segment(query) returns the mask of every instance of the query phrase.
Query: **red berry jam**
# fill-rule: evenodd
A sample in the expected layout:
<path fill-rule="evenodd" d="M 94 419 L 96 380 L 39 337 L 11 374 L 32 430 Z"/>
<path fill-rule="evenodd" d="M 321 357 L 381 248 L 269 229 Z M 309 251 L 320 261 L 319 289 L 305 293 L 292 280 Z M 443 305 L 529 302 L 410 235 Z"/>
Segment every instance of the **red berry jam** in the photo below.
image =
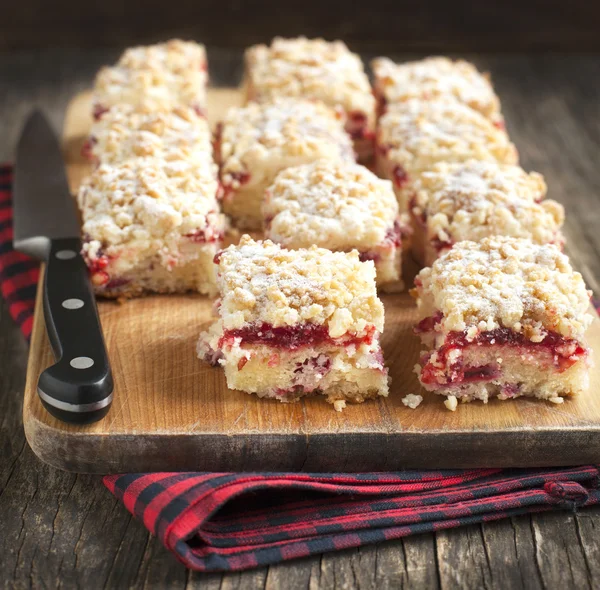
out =
<path fill-rule="evenodd" d="M 376 263 L 380 260 L 380 255 L 374 252 L 370 251 L 365 251 L 367 252 L 359 252 L 359 259 L 361 262 L 372 261 Z"/>
<path fill-rule="evenodd" d="M 441 240 L 440 238 L 436 237 L 431 240 L 431 243 L 434 248 L 438 253 L 442 251 L 443 250 L 451 248 L 453 246 L 454 242 L 447 240 Z"/>
<path fill-rule="evenodd" d="M 393 181 L 396 187 L 401 188 L 408 183 L 408 174 L 401 165 L 395 165 L 392 171 Z"/>
<path fill-rule="evenodd" d="M 352 111 L 348 113 L 348 118 L 345 127 L 347 132 L 353 140 L 368 139 L 374 139 L 375 133 L 367 129 L 368 122 L 366 114 L 360 111 Z"/>
<path fill-rule="evenodd" d="M 186 238 L 195 243 L 213 243 L 219 241 L 223 238 L 223 233 L 209 226 L 202 229 L 199 228 L 185 235 Z"/>
<path fill-rule="evenodd" d="M 227 184 L 223 183 L 222 188 L 223 199 L 228 199 L 237 189 L 232 186 L 234 182 L 240 183 L 239 184 L 238 188 L 250 181 L 251 176 L 249 172 L 238 172 L 236 173 L 226 173 L 232 178 Z"/>
<path fill-rule="evenodd" d="M 435 363 L 428 362 L 433 353 L 430 353 L 421 361 L 425 361 L 421 373 L 421 381 L 426 384 L 458 384 L 479 381 L 489 381 L 500 378 L 501 368 L 497 363 L 478 367 L 464 367 L 464 355 L 459 355 L 456 361 L 448 363 L 450 353 L 454 351 L 472 347 L 510 346 L 526 352 L 540 352 L 545 351 L 552 360 L 552 365 L 559 373 L 564 371 L 587 355 L 587 351 L 575 340 L 566 338 L 555 332 L 549 331 L 541 342 L 532 342 L 521 333 L 503 327 L 493 330 L 479 333 L 473 340 L 467 340 L 466 334 L 462 332 L 453 332 L 448 335 L 443 345 L 435 350 L 436 356 Z M 438 321 L 437 314 L 431 318 L 427 318 L 418 325 L 427 328 Z"/>
<path fill-rule="evenodd" d="M 376 100 L 376 113 L 378 118 L 382 116 L 386 113 L 387 109 L 387 100 L 379 90 L 375 90 L 374 93 Z"/>
<path fill-rule="evenodd" d="M 91 161 L 94 159 L 93 154 L 93 148 L 95 144 L 96 146 L 97 140 L 95 137 L 92 136 L 86 139 L 81 149 L 81 155 L 87 160 Z"/>
<path fill-rule="evenodd" d="M 331 362 L 330 358 L 323 354 L 321 354 L 316 357 L 308 358 L 302 363 L 297 363 L 297 367 L 294 371 L 295 374 L 300 374 L 306 372 L 307 369 L 321 377 L 325 375 L 331 369 Z"/>
<path fill-rule="evenodd" d="M 102 116 L 104 114 L 110 109 L 99 104 L 95 104 L 93 108 L 93 117 L 95 120 L 99 120 Z"/>
<path fill-rule="evenodd" d="M 109 262 L 109 257 L 102 254 L 97 257 L 88 261 L 88 265 L 89 269 L 92 274 L 104 270 L 108 266 Z"/>
<path fill-rule="evenodd" d="M 434 330 L 435 326 L 440 322 L 443 317 L 442 312 L 437 312 L 435 315 L 427 317 L 422 320 L 415 326 L 414 331 L 415 334 L 425 333 Z"/>
<path fill-rule="evenodd" d="M 231 344 L 234 339 L 240 338 L 243 344 L 265 345 L 288 350 L 295 350 L 305 347 L 331 344 L 343 346 L 356 345 L 364 343 L 371 344 L 374 333 L 374 327 L 370 328 L 365 336 L 360 337 L 349 335 L 336 339 L 330 338 L 327 326 L 308 323 L 294 326 L 285 326 L 275 327 L 267 323 L 251 325 L 243 328 L 225 331 L 219 342 L 219 349 L 225 344 Z"/>

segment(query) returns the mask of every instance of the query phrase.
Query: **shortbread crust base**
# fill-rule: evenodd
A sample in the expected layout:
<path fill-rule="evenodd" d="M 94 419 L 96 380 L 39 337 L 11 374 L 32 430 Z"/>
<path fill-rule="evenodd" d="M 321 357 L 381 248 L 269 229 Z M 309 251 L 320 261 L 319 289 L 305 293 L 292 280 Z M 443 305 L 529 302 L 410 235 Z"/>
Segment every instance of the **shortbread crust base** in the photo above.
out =
<path fill-rule="evenodd" d="M 440 395 L 453 396 L 463 403 L 481 399 L 485 404 L 490 398 L 497 397 L 502 400 L 524 397 L 529 397 L 560 402 L 557 398 L 579 394 L 586 391 L 589 385 L 588 367 L 590 361 L 585 357 L 580 359 L 567 369 L 560 371 L 552 365 L 552 354 L 546 351 L 535 351 L 519 350 L 519 347 L 502 346 L 484 347 L 473 346 L 462 349 L 462 361 L 465 367 L 495 367 L 499 372 L 498 377 L 494 379 L 447 385 L 425 383 L 421 382 L 422 386 L 427 390 Z M 420 377 L 421 367 L 417 366 L 417 372 Z M 444 369 L 440 369 L 440 375 L 444 374 Z"/>
<path fill-rule="evenodd" d="M 146 259 L 135 267 L 122 274 L 111 275 L 111 269 L 109 265 L 106 270 L 112 281 L 123 281 L 123 285 L 113 288 L 108 288 L 103 285 L 94 285 L 94 289 L 97 295 L 106 298 L 131 298 L 153 293 L 160 294 L 195 292 L 212 296 L 217 295 L 215 268 L 213 260 L 220 247 L 215 244 L 203 244 L 193 255 L 187 254 L 185 262 L 181 262 L 170 269 L 162 265 L 154 259 Z M 94 284 L 94 274 L 91 280 Z"/>
<path fill-rule="evenodd" d="M 346 402 L 357 403 L 380 396 L 387 396 L 389 391 L 387 370 L 383 367 L 380 345 L 376 342 L 370 345 L 350 346 L 339 346 L 327 345 L 290 350 L 264 345 L 235 345 L 218 350 L 219 332 L 216 324 L 209 331 L 202 334 L 197 347 L 198 357 L 223 367 L 228 388 L 256 394 L 259 398 L 272 398 L 284 402 L 295 402 L 310 394 L 321 394 L 340 411 Z"/>

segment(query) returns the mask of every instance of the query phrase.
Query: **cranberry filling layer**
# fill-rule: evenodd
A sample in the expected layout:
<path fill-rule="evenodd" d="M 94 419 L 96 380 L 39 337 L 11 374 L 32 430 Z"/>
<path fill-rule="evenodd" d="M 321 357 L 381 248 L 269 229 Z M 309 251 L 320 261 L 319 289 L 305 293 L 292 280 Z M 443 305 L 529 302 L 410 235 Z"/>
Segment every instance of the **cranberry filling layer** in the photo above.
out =
<path fill-rule="evenodd" d="M 88 267 L 92 284 L 97 287 L 108 285 L 110 281 L 110 275 L 105 271 L 110 261 L 109 257 L 103 254 L 99 250 L 97 257 L 93 258 L 83 257 Z"/>
<path fill-rule="evenodd" d="M 427 317 L 422 320 L 415 326 L 414 331 L 415 334 L 425 333 L 434 330 L 435 326 L 442 320 L 443 316 L 442 312 L 438 312 L 432 316 Z"/>
<path fill-rule="evenodd" d="M 81 150 L 81 154 L 86 160 L 93 161 L 94 159 L 93 153 L 93 149 L 98 140 L 95 137 L 91 136 L 85 140 L 82 146 Z"/>
<path fill-rule="evenodd" d="M 406 170 L 400 165 L 398 164 L 393 167 L 392 174 L 394 184 L 397 188 L 401 188 L 407 184 L 409 179 Z"/>
<path fill-rule="evenodd" d="M 358 111 L 353 111 L 348 114 L 348 119 L 345 126 L 346 132 L 350 135 L 353 140 L 366 139 L 372 140 L 375 136 L 374 132 L 367 130 L 367 117 L 365 113 Z"/>
<path fill-rule="evenodd" d="M 446 240 L 442 240 L 438 237 L 436 237 L 431 240 L 431 243 L 433 247 L 438 253 L 442 251 L 443 250 L 451 248 L 454 244 L 454 242 Z"/>
<path fill-rule="evenodd" d="M 239 329 L 225 331 L 218 344 L 219 348 L 227 344 L 231 345 L 234 339 L 241 338 L 241 344 L 265 345 L 288 350 L 295 350 L 305 347 L 329 344 L 340 346 L 359 345 L 364 343 L 368 344 L 372 342 L 375 330 L 372 326 L 363 337 L 349 334 L 335 339 L 330 337 L 327 326 L 308 323 L 292 326 L 285 326 L 275 327 L 267 323 L 262 323 L 257 325 L 252 325 Z"/>
<path fill-rule="evenodd" d="M 205 228 L 201 229 L 197 229 L 189 233 L 184 236 L 194 243 L 212 243 L 220 241 L 223 239 L 223 232 L 216 229 L 210 226 L 206 226 Z"/>
<path fill-rule="evenodd" d="M 249 172 L 239 172 L 235 173 L 228 173 L 226 174 L 232 178 L 225 184 L 221 178 L 222 185 L 223 200 L 229 199 L 241 186 L 249 182 L 251 176 Z"/>
<path fill-rule="evenodd" d="M 105 112 L 106 113 L 110 109 L 99 104 L 95 104 L 93 108 L 93 117 L 95 120 L 99 120 Z"/>
<path fill-rule="evenodd" d="M 386 113 L 387 109 L 387 101 L 382 92 L 377 88 L 375 88 L 374 93 L 376 100 L 376 114 L 378 118 L 382 116 Z"/>
<path fill-rule="evenodd" d="M 383 241 L 379 244 L 378 248 L 381 250 L 396 248 L 400 247 L 402 243 L 402 237 L 410 234 L 410 229 L 402 225 L 399 220 L 396 220 L 393 226 L 388 229 Z M 374 251 L 364 251 L 359 253 L 359 259 L 363 262 L 371 260 L 371 261 L 378 262 L 381 258 L 380 252 Z"/>
<path fill-rule="evenodd" d="M 587 355 L 587 351 L 578 341 L 564 337 L 553 331 L 549 331 L 542 342 L 532 342 L 522 334 L 504 327 L 480 333 L 472 340 L 468 340 L 464 332 L 452 332 L 448 334 L 443 345 L 426 355 L 422 359 L 421 381 L 426 384 L 459 384 L 480 381 L 492 381 L 501 377 L 501 366 L 496 363 L 475 367 L 465 367 L 463 354 L 456 355 L 454 351 L 461 351 L 467 348 L 509 346 L 529 353 L 545 352 L 552 360 L 552 366 L 560 373 L 566 370 Z M 421 321 L 416 327 L 415 332 L 424 332 L 432 330 L 441 319 L 441 314 L 437 314 Z M 435 351 L 436 355 L 435 362 L 428 362 Z M 451 355 L 457 360 L 448 362 Z"/>

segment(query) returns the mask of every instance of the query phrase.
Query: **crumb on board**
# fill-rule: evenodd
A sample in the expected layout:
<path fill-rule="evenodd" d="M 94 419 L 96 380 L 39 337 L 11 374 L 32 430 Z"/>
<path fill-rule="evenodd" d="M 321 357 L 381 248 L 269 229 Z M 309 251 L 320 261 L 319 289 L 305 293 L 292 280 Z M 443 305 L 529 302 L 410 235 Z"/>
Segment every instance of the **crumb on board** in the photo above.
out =
<path fill-rule="evenodd" d="M 555 396 L 557 397 L 550 398 L 549 401 L 555 404 L 560 404 L 564 403 L 564 398 L 559 396 Z"/>
<path fill-rule="evenodd" d="M 333 404 L 336 411 L 340 412 L 346 407 L 346 403 L 345 400 L 336 400 Z"/>
<path fill-rule="evenodd" d="M 412 409 L 416 409 L 420 405 L 423 400 L 423 398 L 421 395 L 409 394 L 402 398 L 402 403 L 406 406 Z"/>
<path fill-rule="evenodd" d="M 457 407 L 457 399 L 455 396 L 451 395 L 447 397 L 447 398 L 444 402 L 444 404 L 448 410 L 453 411 L 455 411 Z"/>

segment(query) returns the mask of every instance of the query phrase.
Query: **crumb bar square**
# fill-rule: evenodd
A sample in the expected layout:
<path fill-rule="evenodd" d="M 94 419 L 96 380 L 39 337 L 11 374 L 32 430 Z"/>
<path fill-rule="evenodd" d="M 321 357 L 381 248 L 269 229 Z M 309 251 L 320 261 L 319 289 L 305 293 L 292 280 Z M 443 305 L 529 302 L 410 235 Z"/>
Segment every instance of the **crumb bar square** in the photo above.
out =
<path fill-rule="evenodd" d="M 204 114 L 206 106 L 206 87 L 208 78 L 206 54 L 204 46 L 193 42 L 178 40 L 171 40 L 165 43 L 148 46 L 140 46 L 127 49 L 122 55 L 116 65 L 103 67 L 96 76 L 94 91 L 94 117 L 98 118 L 109 109 L 115 105 L 124 103 L 153 110 L 170 110 L 179 106 L 189 106 Z"/>
<path fill-rule="evenodd" d="M 424 352 L 416 368 L 422 386 L 427 390 L 447 397 L 446 406 L 453 411 L 458 401 L 487 400 L 494 397 L 504 400 L 525 396 L 562 403 L 564 396 L 581 393 L 588 388 L 589 351 L 583 335 L 593 319 L 588 312 L 591 293 L 587 290 L 580 274 L 572 270 L 568 259 L 556 246 L 535 244 L 528 239 L 496 236 L 476 242 L 461 241 L 417 276 L 414 290 L 421 320 L 415 330 L 428 350 Z"/>
<path fill-rule="evenodd" d="M 244 229 L 262 229 L 261 207 L 265 191 L 272 183 L 279 172 L 289 167 L 307 163 L 320 159 L 343 159 L 354 161 L 354 156 L 351 139 L 344 130 L 343 115 L 319 102 L 289 99 L 276 99 L 273 103 L 263 104 L 251 103 L 245 107 L 233 108 L 229 110 L 217 133 L 216 148 L 221 167 L 220 178 L 224 193 L 223 210 L 232 217 L 238 227 Z"/>
<path fill-rule="evenodd" d="M 320 160 L 313 163 L 287 169 L 279 173 L 274 182 L 266 191 L 263 206 L 265 237 L 290 249 L 307 248 L 314 245 L 336 251 L 358 250 L 360 260 L 372 260 L 375 264 L 377 285 L 399 290 L 403 287 L 400 278 L 403 227 L 406 231 L 408 218 L 400 219 L 397 201 L 390 181 L 380 179 L 363 166 L 352 162 Z"/>
<path fill-rule="evenodd" d="M 485 237 L 497 235 L 527 238 L 538 244 L 553 244 L 562 249 L 564 242 L 561 227 L 564 221 L 564 208 L 554 200 L 543 200 L 546 194 L 546 185 L 542 176 L 534 172 L 528 174 L 518 166 L 500 164 L 490 161 L 473 161 L 452 164 L 440 163 L 420 175 L 414 184 L 414 193 L 409 204 L 413 232 L 411 246 L 416 259 L 425 266 L 429 266 L 456 243 L 465 240 L 479 242 Z"/>
<path fill-rule="evenodd" d="M 322 39 L 308 39 L 304 37 L 287 39 L 276 37 L 270 45 L 257 45 L 247 49 L 245 55 L 245 85 L 248 101 L 269 102 L 278 97 L 293 97 L 319 100 L 332 107 L 341 107 L 346 115 L 346 130 L 352 137 L 359 160 L 366 160 L 372 155 L 375 130 L 375 100 L 362 61 L 358 55 L 349 51 L 348 47 L 341 41 L 328 42 Z"/>
<path fill-rule="evenodd" d="M 219 318 L 208 331 L 201 334 L 197 348 L 198 356 L 224 369 L 228 388 L 290 403 L 312 393 L 320 393 L 339 411 L 349 402 L 361 402 L 367 399 L 388 395 L 388 378 L 379 341 L 384 325 L 384 308 L 376 293 L 374 266 L 372 262 L 361 262 L 357 252 L 345 253 L 318 248 L 288 250 L 268 240 L 256 241 L 244 234 L 238 246 L 230 246 L 216 256 L 217 280 L 220 297 L 217 304 Z"/>
<path fill-rule="evenodd" d="M 214 295 L 216 289 L 213 259 L 218 250 L 225 228 L 225 218 L 219 211 L 216 194 L 218 184 L 214 164 L 208 154 L 204 162 L 166 161 L 149 157 L 132 159 L 118 165 L 101 164 L 81 185 L 78 195 L 78 202 L 82 215 L 84 244 L 82 253 L 91 273 L 91 280 L 98 295 L 116 298 L 137 296 L 146 293 L 167 293 L 193 291 Z"/>
<path fill-rule="evenodd" d="M 501 128 L 504 124 L 500 109 L 500 102 L 491 84 L 489 74 L 479 72 L 473 64 L 463 60 L 454 60 L 439 56 L 398 64 L 385 57 L 376 58 L 371 63 L 374 75 L 374 91 L 377 101 L 378 114 L 382 115 L 389 109 L 393 109 L 397 105 L 410 99 L 429 100 L 447 96 L 452 97 L 479 112 Z"/>
<path fill-rule="evenodd" d="M 377 135 L 376 164 L 379 175 L 393 181 L 401 211 L 407 211 L 409 199 L 414 192 L 412 184 L 423 172 L 439 162 L 462 162 L 472 159 L 510 164 L 518 164 L 518 153 L 504 130 L 497 127 L 485 116 L 453 98 L 445 97 L 426 101 L 412 99 L 397 105 L 393 110 L 389 110 L 379 121 Z"/>
<path fill-rule="evenodd" d="M 90 135 L 84 147 L 84 155 L 97 164 L 119 164 L 133 158 L 146 157 L 161 159 L 168 162 L 177 160 L 202 161 L 208 156 L 212 158 L 212 137 L 210 128 L 206 119 L 198 115 L 192 107 L 180 106 L 168 111 L 154 111 L 125 104 L 120 104 L 113 107 L 92 125 Z"/>

